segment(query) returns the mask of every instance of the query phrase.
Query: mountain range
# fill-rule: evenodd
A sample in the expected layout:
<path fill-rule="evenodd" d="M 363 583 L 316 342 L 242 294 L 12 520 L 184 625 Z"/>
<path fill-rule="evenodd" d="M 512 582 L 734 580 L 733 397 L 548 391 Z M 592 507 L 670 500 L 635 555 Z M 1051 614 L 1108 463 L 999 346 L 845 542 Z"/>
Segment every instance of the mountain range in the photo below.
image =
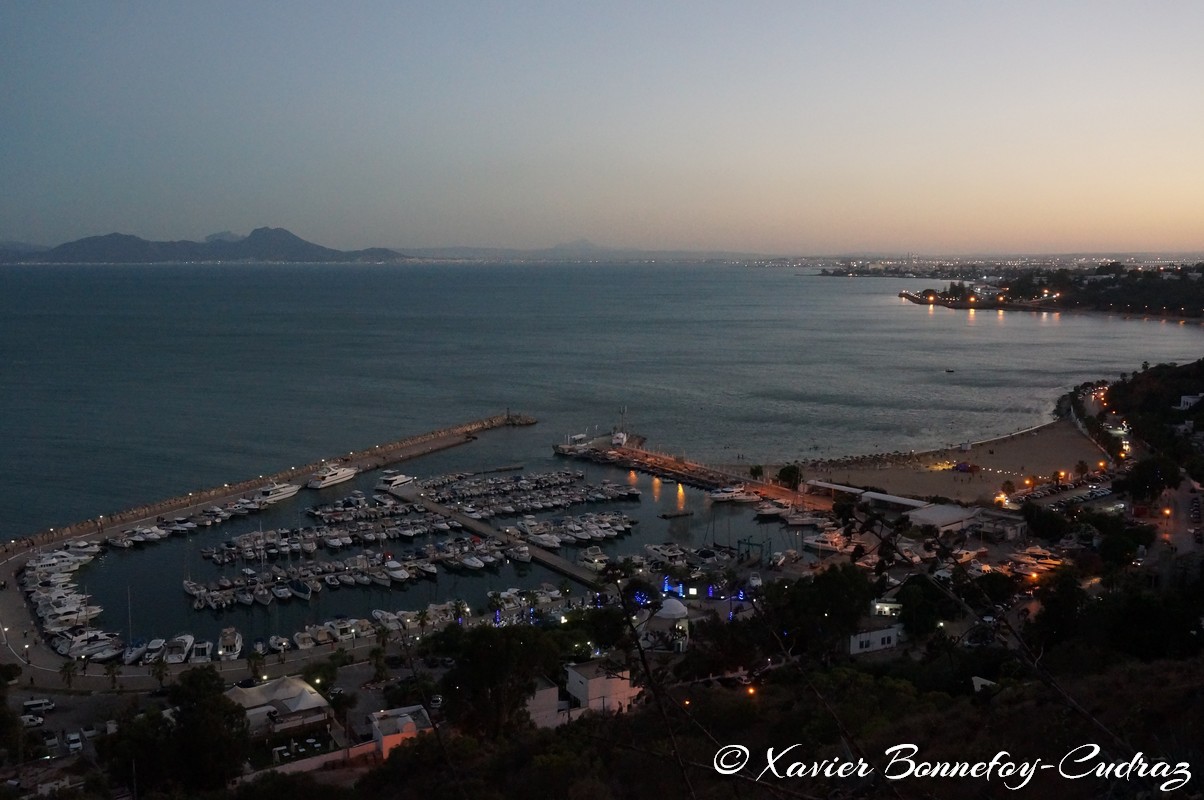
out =
<path fill-rule="evenodd" d="M 328 248 L 303 240 L 285 229 L 262 227 L 241 238 L 225 232 L 207 237 L 205 242 L 185 241 L 149 241 L 136 236 L 116 233 L 84 238 L 50 248 L 32 249 L 19 245 L 0 248 L 0 263 L 139 263 L 247 261 L 252 262 L 321 262 L 325 263 L 356 262 L 402 262 L 412 257 L 384 248 L 344 251 Z"/>

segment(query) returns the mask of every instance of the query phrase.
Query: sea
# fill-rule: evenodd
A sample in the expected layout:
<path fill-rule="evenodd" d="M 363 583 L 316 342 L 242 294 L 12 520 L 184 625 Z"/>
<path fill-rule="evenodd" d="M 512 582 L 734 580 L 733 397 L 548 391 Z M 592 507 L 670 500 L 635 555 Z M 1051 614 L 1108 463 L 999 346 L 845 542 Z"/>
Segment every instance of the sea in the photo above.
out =
<path fill-rule="evenodd" d="M 929 449 L 1002 435 L 1049 421 L 1058 396 L 1084 380 L 1115 379 L 1148 363 L 1193 362 L 1204 350 L 1204 327 L 1172 320 L 1099 314 L 971 312 L 913 305 L 897 293 L 942 287 L 932 280 L 827 277 L 789 267 L 763 268 L 712 263 L 538 264 L 416 263 L 399 265 L 301 264 L 8 266 L 0 276 L 0 542 L 192 491 L 250 478 L 508 410 L 533 416 L 537 425 L 486 432 L 478 441 L 400 465 L 418 478 L 518 464 L 529 474 L 565 468 L 551 447 L 574 433 L 603 434 L 619 425 L 654 450 L 706 463 L 748 466 L 856 454 Z M 374 485 L 376 474 L 317 493 L 307 489 L 267 513 L 137 550 L 107 552 L 81 571 L 78 579 L 103 607 L 100 625 L 146 637 L 189 631 L 209 640 L 229 624 L 253 639 L 341 615 L 366 617 L 373 608 L 412 610 L 457 597 L 480 609 L 489 590 L 561 585 L 563 579 L 536 566 L 509 564 L 485 575 L 447 575 L 400 590 L 344 588 L 310 602 L 196 613 L 181 588 L 181 579 L 216 580 L 221 573 L 198 552 L 248 529 L 307 526 L 306 508 Z M 771 551 L 792 547 L 791 533 L 753 522 L 751 510 L 710 503 L 694 488 L 662 485 L 645 475 L 590 464 L 586 481 L 623 480 L 641 488 L 642 500 L 613 507 L 639 520 L 635 534 L 604 545 L 613 557 L 637 552 L 650 542 L 749 544 Z M 665 521 L 660 512 L 691 509 L 693 515 Z"/>

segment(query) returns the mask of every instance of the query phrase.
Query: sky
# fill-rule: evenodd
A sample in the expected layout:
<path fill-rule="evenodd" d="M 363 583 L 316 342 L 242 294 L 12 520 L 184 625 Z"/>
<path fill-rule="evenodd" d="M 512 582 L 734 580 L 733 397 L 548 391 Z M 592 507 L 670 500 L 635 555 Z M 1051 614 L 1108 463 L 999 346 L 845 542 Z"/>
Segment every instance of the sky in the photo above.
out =
<path fill-rule="evenodd" d="M 537 248 L 583 238 L 607 247 L 738 251 L 793 255 L 881 252 L 944 253 L 1204 251 L 1204 2 L 968 2 L 485 2 L 121 2 L 0 0 L 0 238 L 48 245 L 116 231 L 155 240 L 198 239 L 217 231 L 278 227 L 335 248 L 471 246 Z"/>

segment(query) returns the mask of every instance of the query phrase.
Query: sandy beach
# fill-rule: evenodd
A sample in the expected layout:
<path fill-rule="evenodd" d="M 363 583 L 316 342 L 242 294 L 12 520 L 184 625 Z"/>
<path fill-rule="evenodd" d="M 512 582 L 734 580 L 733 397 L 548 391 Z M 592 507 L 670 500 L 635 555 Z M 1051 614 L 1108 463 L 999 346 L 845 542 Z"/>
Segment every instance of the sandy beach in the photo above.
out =
<path fill-rule="evenodd" d="M 911 453 L 890 453 L 826 460 L 802 462 L 803 478 L 855 486 L 873 486 L 894 494 L 922 497 L 938 495 L 967 503 L 992 503 L 1004 481 L 1009 480 L 1021 488 L 1027 475 L 1046 477 L 1060 470 L 1072 475 L 1077 462 L 1084 461 L 1094 470 L 1106 456 L 1102 450 L 1069 420 L 1058 420 L 1037 428 L 957 448 Z M 977 467 L 971 473 L 952 469 L 959 461 Z M 782 465 L 765 465 L 766 477 L 775 476 Z M 731 468 L 733 472 L 748 472 L 746 466 Z"/>

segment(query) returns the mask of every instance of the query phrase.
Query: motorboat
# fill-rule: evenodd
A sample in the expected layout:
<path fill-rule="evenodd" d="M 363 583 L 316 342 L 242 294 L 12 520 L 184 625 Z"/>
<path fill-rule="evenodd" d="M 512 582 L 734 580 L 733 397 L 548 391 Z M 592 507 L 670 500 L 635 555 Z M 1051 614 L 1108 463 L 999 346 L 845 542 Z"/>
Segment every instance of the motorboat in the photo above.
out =
<path fill-rule="evenodd" d="M 387 492 L 395 495 L 394 490 L 398 490 L 405 486 L 414 482 L 415 478 L 401 473 L 394 470 L 384 470 L 379 481 L 374 488 L 377 491 Z"/>
<path fill-rule="evenodd" d="M 155 638 L 148 643 L 141 658 L 141 664 L 145 665 L 149 665 L 161 660 L 163 656 L 166 645 L 166 640 L 161 638 Z"/>
<path fill-rule="evenodd" d="M 354 639 L 356 634 L 356 628 L 355 621 L 343 618 L 339 618 L 325 623 L 325 627 L 337 641 L 348 641 Z"/>
<path fill-rule="evenodd" d="M 306 485 L 311 489 L 320 489 L 348 481 L 355 477 L 359 472 L 358 468 L 328 464 L 317 471 Z"/>
<path fill-rule="evenodd" d="M 243 637 L 234 627 L 228 627 L 223 629 L 219 637 L 216 654 L 218 661 L 228 661 L 235 660 L 240 656 L 243 646 Z"/>
<path fill-rule="evenodd" d="M 312 589 L 308 583 L 299 579 L 294 579 L 288 583 L 287 588 L 292 595 L 300 599 L 308 601 L 312 595 Z"/>
<path fill-rule="evenodd" d="M 609 564 L 610 560 L 608 555 L 595 545 L 588 547 L 580 553 L 577 562 L 581 566 L 595 572 L 603 572 Z"/>
<path fill-rule="evenodd" d="M 213 643 L 207 640 L 203 640 L 194 643 L 191 654 L 187 658 L 188 663 L 210 663 L 213 659 Z"/>
<path fill-rule="evenodd" d="M 667 542 L 662 544 L 651 544 L 645 545 L 646 552 L 654 559 L 663 561 L 669 564 L 686 564 L 686 554 L 679 546 L 671 542 Z"/>
<path fill-rule="evenodd" d="M 299 631 L 294 634 L 293 641 L 298 650 L 305 650 L 314 648 L 316 643 L 312 634 L 307 631 Z"/>
<path fill-rule="evenodd" d="M 292 642 L 286 637 L 278 635 L 271 635 L 268 640 L 268 649 L 273 652 L 282 653 L 292 648 Z"/>
<path fill-rule="evenodd" d="M 273 481 L 273 482 L 261 488 L 256 498 L 260 504 L 272 504 L 294 496 L 302 487 L 298 484 L 283 484 Z"/>
<path fill-rule="evenodd" d="M 505 555 L 509 558 L 518 562 L 527 563 L 531 561 L 532 557 L 528 545 L 524 544 L 519 544 L 505 550 Z"/>
<path fill-rule="evenodd" d="M 187 659 L 193 647 L 196 638 L 191 634 L 184 633 L 176 636 L 167 642 L 166 646 L 163 653 L 163 661 L 167 664 L 177 664 L 184 663 Z"/>
<path fill-rule="evenodd" d="M 855 546 L 848 541 L 842 534 L 836 531 L 824 531 L 812 536 L 803 537 L 803 545 L 812 549 L 827 552 L 851 553 Z"/>

